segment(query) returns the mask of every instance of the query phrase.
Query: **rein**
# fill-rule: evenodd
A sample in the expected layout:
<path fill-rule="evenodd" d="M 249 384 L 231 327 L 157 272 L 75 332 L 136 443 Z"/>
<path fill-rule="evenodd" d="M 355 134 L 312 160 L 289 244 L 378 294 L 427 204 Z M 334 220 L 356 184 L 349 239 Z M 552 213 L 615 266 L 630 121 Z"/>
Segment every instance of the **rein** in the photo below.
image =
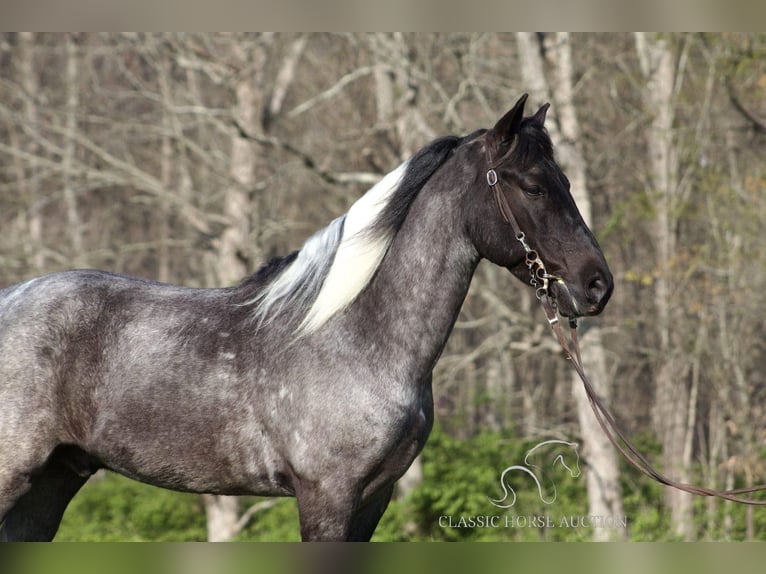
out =
<path fill-rule="evenodd" d="M 555 298 L 549 291 L 549 281 L 553 280 L 564 284 L 563 278 L 548 273 L 542 260 L 537 252 L 528 245 L 525 233 L 521 229 L 500 186 L 496 169 L 511 153 L 513 145 L 505 154 L 495 161 L 491 160 L 488 143 L 484 141 L 488 167 L 486 175 L 487 184 L 493 192 L 500 216 L 511 228 L 516 238 L 525 250 L 525 263 L 530 272 L 530 283 L 535 290 L 535 295 L 543 307 L 548 323 L 570 362 L 583 383 L 589 402 L 599 424 L 612 444 L 632 466 L 648 477 L 662 484 L 693 494 L 705 496 L 712 496 L 739 503 L 766 506 L 766 500 L 755 500 L 740 495 L 766 490 L 766 484 L 742 489 L 718 490 L 682 482 L 674 480 L 659 472 L 623 433 L 612 415 L 598 396 L 584 369 L 577 332 L 577 317 L 569 317 L 570 337 L 566 336 L 559 321 Z"/>

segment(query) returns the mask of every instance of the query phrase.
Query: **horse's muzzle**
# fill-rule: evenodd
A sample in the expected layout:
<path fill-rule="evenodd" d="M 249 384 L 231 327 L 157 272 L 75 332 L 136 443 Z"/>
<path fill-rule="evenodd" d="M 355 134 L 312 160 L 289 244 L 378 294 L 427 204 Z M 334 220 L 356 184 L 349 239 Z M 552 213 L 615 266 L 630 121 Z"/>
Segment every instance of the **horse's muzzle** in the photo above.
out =
<path fill-rule="evenodd" d="M 581 286 L 561 278 L 551 282 L 550 290 L 557 303 L 559 311 L 562 315 L 570 317 L 591 316 L 597 315 L 602 312 L 610 298 L 614 287 L 613 278 L 608 270 L 604 271 L 600 270 L 590 276 Z"/>

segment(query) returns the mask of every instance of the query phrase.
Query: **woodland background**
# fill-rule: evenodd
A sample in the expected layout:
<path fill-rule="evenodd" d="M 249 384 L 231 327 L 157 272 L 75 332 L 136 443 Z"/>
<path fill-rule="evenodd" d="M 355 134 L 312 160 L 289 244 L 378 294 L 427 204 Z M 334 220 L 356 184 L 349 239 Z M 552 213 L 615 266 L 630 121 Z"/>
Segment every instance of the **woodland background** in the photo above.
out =
<path fill-rule="evenodd" d="M 766 320 L 766 254 L 762 240 L 766 214 L 766 34 L 58 34 L 0 33 L 0 287 L 61 268 L 92 267 L 193 286 L 235 284 L 274 256 L 297 249 L 310 234 L 344 211 L 373 183 L 436 136 L 489 127 L 526 91 L 533 106 L 552 102 L 547 124 L 579 205 L 602 245 L 617 281 L 613 297 L 602 317 L 583 322 L 587 366 L 623 427 L 668 475 L 720 489 L 766 483 Z M 424 452 L 405 478 L 376 535 L 376 540 L 585 540 L 766 539 L 766 510 L 676 493 L 655 485 L 623 464 L 603 437 L 529 290 L 502 270 L 482 262 L 434 379 L 437 427 Z M 294 501 L 175 494 L 99 473 L 75 498 L 64 519 L 58 540 L 295 540 L 299 534 Z M 444 529 L 438 516 L 497 514 L 486 498 L 499 496 L 499 472 L 521 461 L 527 449 L 547 437 L 581 442 L 583 477 L 559 479 L 556 505 L 542 506 L 529 485 L 520 484 L 516 514 L 627 516 L 628 529 Z"/>

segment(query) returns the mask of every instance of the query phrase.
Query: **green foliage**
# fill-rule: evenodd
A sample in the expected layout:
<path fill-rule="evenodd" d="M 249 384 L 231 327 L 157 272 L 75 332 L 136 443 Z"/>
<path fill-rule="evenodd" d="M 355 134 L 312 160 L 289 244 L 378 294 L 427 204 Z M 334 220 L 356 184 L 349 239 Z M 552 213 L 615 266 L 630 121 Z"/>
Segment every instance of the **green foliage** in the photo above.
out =
<path fill-rule="evenodd" d="M 585 514 L 584 481 L 580 478 L 572 478 L 560 469 L 556 472 L 557 499 L 550 507 L 541 503 L 534 486 L 523 478 L 508 482 L 517 490 L 518 500 L 512 511 L 494 507 L 488 499 L 502 496 L 499 480 L 501 471 L 510 465 L 521 463 L 528 449 L 535 445 L 495 433 L 486 432 L 467 440 L 454 439 L 438 428 L 434 432 L 424 454 L 424 483 L 406 499 L 392 501 L 377 530 L 374 541 L 436 540 L 536 540 L 589 539 L 588 529 L 505 528 L 505 517 L 551 515 L 558 521 L 563 516 Z M 173 492 L 142 484 L 108 473 L 86 485 L 70 505 L 56 539 L 62 541 L 145 541 L 188 541 L 205 539 L 205 514 L 201 499 L 196 495 Z M 299 539 L 299 524 L 295 499 L 284 499 L 271 508 L 258 512 L 238 536 L 237 540 L 266 541 L 295 541 Z M 443 523 L 447 515 L 456 523 L 462 517 L 496 516 L 497 527 L 444 528 Z M 255 497 L 243 497 L 243 510 L 256 501 Z"/>
<path fill-rule="evenodd" d="M 273 507 L 257 512 L 247 525 L 235 539 L 239 541 L 256 541 L 289 542 L 300 541 L 300 530 L 296 500 L 292 498 L 286 498 L 281 500 Z M 258 499 L 251 497 L 243 497 L 243 511 L 251 504 L 256 503 Z"/>
<path fill-rule="evenodd" d="M 630 539 L 636 541 L 661 541 L 672 540 L 669 536 L 670 529 L 669 518 L 663 506 L 663 486 L 649 479 L 623 461 L 621 476 L 621 484 L 623 491 L 623 504 L 624 510 L 630 521 Z M 661 454 L 661 448 L 658 442 L 648 433 L 643 433 L 630 437 L 634 444 L 649 460 L 658 461 Z"/>
<path fill-rule="evenodd" d="M 591 538 L 590 528 L 569 528 L 573 518 L 587 514 L 583 477 L 573 478 L 562 468 L 555 467 L 542 472 L 556 484 L 556 499 L 549 504 L 541 502 L 537 489 L 530 477 L 521 473 L 507 476 L 506 481 L 516 491 L 518 498 L 512 509 L 501 509 L 491 504 L 490 498 L 501 498 L 500 474 L 509 466 L 523 464 L 526 453 L 540 441 L 525 442 L 494 432 L 486 432 L 467 440 L 456 439 L 436 428 L 423 455 L 424 483 L 406 499 L 393 502 L 377 530 L 375 540 L 504 541 L 508 540 L 525 541 L 586 540 Z M 543 479 L 546 498 L 552 499 L 551 483 Z"/>
<path fill-rule="evenodd" d="M 165 490 L 133 481 L 112 473 L 108 473 L 90 481 L 72 501 L 65 515 L 56 538 L 59 541 L 186 541 L 205 540 L 206 534 L 205 511 L 199 496 Z"/>
<path fill-rule="evenodd" d="M 525 454 L 541 441 L 524 441 L 503 433 L 485 432 L 466 440 L 453 438 L 437 425 L 423 454 L 424 482 L 404 499 L 395 497 L 378 526 L 372 541 L 582 541 L 592 539 L 594 526 L 580 523 L 588 513 L 585 476 L 573 477 L 561 467 L 538 466 L 546 498 L 551 499 L 551 480 L 556 484 L 556 499 L 549 504 L 542 503 L 534 483 L 522 473 L 508 473 L 506 482 L 519 496 L 513 507 L 502 509 L 492 505 L 489 498 L 501 498 L 500 474 L 509 466 L 524 464 Z M 200 496 L 173 492 L 141 484 L 110 473 L 89 482 L 74 499 L 65 515 L 57 541 L 203 541 L 206 535 L 204 508 Z M 628 539 L 635 541 L 674 541 L 664 503 L 665 487 L 650 480 L 624 463 L 621 474 Z M 748 509 L 741 505 L 699 497 L 694 500 L 698 538 L 713 540 L 742 540 L 748 538 L 748 520 L 757 539 L 766 531 L 766 514 L 756 510 L 748 519 Z M 241 541 L 299 541 L 298 509 L 294 499 L 283 499 L 273 506 L 257 512 L 235 540 Z M 650 433 L 633 437 L 637 447 L 651 460 L 659 460 L 660 446 Z M 242 497 L 243 511 L 260 499 L 253 497 Z M 587 473 L 586 461 L 580 460 L 580 468 Z"/>

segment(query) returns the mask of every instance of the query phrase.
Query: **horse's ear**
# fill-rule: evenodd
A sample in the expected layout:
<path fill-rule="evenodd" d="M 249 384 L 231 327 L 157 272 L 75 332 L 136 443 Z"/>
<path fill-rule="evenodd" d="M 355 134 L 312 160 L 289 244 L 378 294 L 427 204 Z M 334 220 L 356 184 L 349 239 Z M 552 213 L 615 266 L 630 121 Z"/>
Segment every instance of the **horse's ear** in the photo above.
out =
<path fill-rule="evenodd" d="M 535 122 L 542 126 L 543 126 L 545 121 L 547 112 L 550 106 L 550 103 L 546 103 L 540 107 L 540 108 L 535 114 L 531 120 Z"/>
<path fill-rule="evenodd" d="M 523 118 L 524 106 L 529 94 L 525 93 L 520 97 L 511 110 L 504 115 L 496 124 L 492 130 L 492 134 L 495 140 L 496 146 L 499 147 L 502 143 L 506 143 L 510 142 L 518 131 Z"/>

